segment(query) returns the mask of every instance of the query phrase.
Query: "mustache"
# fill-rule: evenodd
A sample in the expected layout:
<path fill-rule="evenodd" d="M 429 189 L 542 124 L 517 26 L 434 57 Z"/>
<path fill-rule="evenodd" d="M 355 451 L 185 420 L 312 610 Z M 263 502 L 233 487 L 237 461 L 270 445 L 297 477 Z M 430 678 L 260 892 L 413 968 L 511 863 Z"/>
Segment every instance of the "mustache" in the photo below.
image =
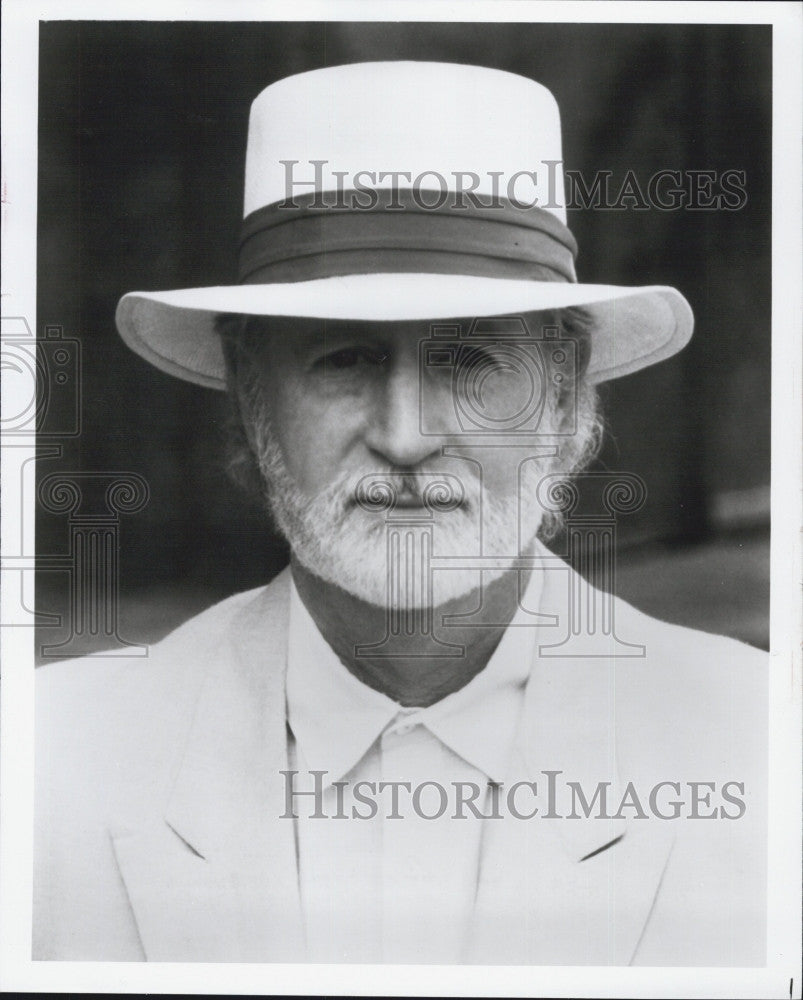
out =
<path fill-rule="evenodd" d="M 360 508 L 370 513 L 386 513 L 397 507 L 408 508 L 421 508 L 433 513 L 446 513 L 457 510 L 468 513 L 473 509 L 480 493 L 480 484 L 477 477 L 432 470 L 419 470 L 387 468 L 352 477 L 341 489 L 347 496 L 349 509 Z"/>

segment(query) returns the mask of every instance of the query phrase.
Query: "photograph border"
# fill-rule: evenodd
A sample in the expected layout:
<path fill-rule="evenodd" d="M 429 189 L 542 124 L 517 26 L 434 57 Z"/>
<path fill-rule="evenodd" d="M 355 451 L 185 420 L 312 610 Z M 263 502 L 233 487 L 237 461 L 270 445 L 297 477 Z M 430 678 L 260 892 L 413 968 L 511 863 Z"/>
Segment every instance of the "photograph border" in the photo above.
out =
<path fill-rule="evenodd" d="M 289 994 L 686 997 L 801 997 L 800 973 L 801 707 L 801 511 L 803 507 L 803 433 L 800 410 L 803 241 L 801 234 L 801 148 L 803 15 L 796 3 L 744 3 L 735 7 L 709 2 L 672 3 L 582 2 L 540 3 L 527 0 L 471 0 L 467 3 L 409 0 L 273 3 L 251 2 L 123 2 L 111 9 L 98 2 L 6 0 L 2 10 L 3 317 L 22 317 L 36 330 L 38 24 L 41 20 L 344 21 L 490 21 L 771 24 L 773 28 L 772 420 L 769 811 L 767 964 L 765 968 L 611 968 L 587 967 L 265 965 L 154 963 L 32 962 L 31 955 L 34 629 L 23 626 L 26 614 L 13 587 L 0 589 L 0 649 L 3 665 L 0 704 L 0 987 L 5 991 Z M 34 490 L 2 489 L 2 551 L 34 552 Z M 14 413 L 15 399 L 3 392 L 3 413 Z M 3 439 L 3 451 L 20 443 Z"/>

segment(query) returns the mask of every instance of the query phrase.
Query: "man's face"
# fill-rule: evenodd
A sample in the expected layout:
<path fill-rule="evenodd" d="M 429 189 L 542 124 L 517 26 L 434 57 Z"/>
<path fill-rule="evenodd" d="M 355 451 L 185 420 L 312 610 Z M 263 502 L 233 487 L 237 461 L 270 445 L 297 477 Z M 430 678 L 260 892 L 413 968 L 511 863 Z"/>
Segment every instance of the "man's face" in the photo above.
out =
<path fill-rule="evenodd" d="M 483 446 L 461 448 L 458 455 L 444 455 L 444 444 L 461 444 L 455 403 L 468 403 L 492 425 L 511 411 L 511 401 L 532 392 L 532 382 L 489 339 L 461 359 L 472 368 L 472 379 L 463 383 L 455 379 L 455 366 L 424 363 L 420 344 L 431 337 L 427 322 L 370 323 L 271 319 L 248 346 L 247 372 L 238 372 L 238 391 L 246 428 L 260 464 L 274 516 L 299 561 L 316 574 L 373 603 L 384 604 L 387 576 L 386 509 L 366 510 L 357 497 L 358 484 L 368 475 L 386 479 L 396 491 L 396 513 L 428 516 L 423 493 L 429 481 L 447 481 L 457 501 L 433 512 L 433 555 L 460 558 L 491 551 L 513 555 L 533 542 L 542 513 L 533 498 L 520 512 L 519 468 L 523 452 L 475 434 L 470 440 Z M 480 581 L 476 569 L 435 574 L 435 599 L 438 604 L 473 590 Z M 548 406 L 541 417 L 541 434 L 552 418 Z M 531 460 L 521 468 L 530 477 L 538 471 Z M 447 357 L 452 343 L 442 342 L 440 357 Z M 532 486 L 521 494 L 535 498 Z"/>

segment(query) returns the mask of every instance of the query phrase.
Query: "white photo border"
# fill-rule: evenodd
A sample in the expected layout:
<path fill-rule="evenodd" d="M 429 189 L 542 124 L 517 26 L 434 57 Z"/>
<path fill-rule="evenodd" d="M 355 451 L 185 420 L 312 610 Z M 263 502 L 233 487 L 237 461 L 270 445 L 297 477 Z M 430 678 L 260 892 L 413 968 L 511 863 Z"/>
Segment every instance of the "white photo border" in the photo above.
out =
<path fill-rule="evenodd" d="M 7 0 L 3 6 L 2 115 L 3 203 L 2 316 L 24 316 L 36 330 L 36 255 L 38 26 L 43 20 L 344 21 L 511 21 L 641 23 L 728 23 L 773 25 L 772 529 L 771 541 L 770 800 L 767 967 L 763 968 L 653 968 L 354 966 L 48 962 L 31 962 L 31 923 L 34 630 L 8 627 L 0 630 L 2 661 L 0 785 L 0 986 L 4 991 L 382 995 L 610 997 L 800 997 L 801 703 L 801 516 L 803 492 L 801 417 L 801 328 L 803 324 L 801 218 L 801 153 L 803 16 L 797 3 L 603 2 L 531 2 L 527 0 L 407 0 L 297 0 L 293 3 L 223 0 L 124 0 L 111 5 L 92 0 Z M 24 551 L 33 551 L 33 497 L 2 490 L 2 534 L 4 549 L 21 536 Z M 2 623 L 14 622 L 21 611 L 14 588 L 2 588 Z M 14 399 L 3 393 L 3 410 L 13 413 Z"/>

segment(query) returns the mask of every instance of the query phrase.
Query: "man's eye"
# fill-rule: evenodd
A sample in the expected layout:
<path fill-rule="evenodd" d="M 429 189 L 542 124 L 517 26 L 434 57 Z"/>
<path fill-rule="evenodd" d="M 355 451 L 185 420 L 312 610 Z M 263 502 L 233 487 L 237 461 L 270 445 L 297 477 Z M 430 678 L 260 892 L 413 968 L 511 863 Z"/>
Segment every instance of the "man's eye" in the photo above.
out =
<path fill-rule="evenodd" d="M 327 355 L 317 363 L 325 369 L 339 371 L 354 369 L 362 365 L 376 367 L 385 364 L 389 358 L 388 352 L 378 349 L 364 347 L 343 348 Z"/>

